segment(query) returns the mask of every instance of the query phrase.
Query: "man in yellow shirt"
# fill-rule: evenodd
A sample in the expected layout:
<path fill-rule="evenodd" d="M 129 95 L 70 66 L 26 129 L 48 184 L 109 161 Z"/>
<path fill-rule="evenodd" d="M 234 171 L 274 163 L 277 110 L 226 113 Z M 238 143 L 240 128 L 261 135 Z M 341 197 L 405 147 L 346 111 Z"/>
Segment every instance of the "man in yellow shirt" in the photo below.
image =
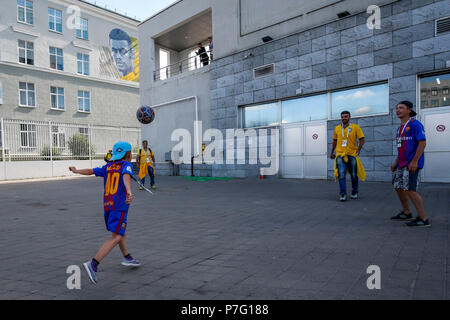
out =
<path fill-rule="evenodd" d="M 351 115 L 349 111 L 343 111 L 341 114 L 341 118 L 342 124 L 337 126 L 334 131 L 332 149 L 330 158 L 335 160 L 335 178 L 338 178 L 340 189 L 340 201 L 347 201 L 346 178 L 346 172 L 349 171 L 352 183 L 352 199 L 358 199 L 359 186 L 358 177 L 360 177 L 363 181 L 365 178 L 365 174 L 364 169 L 358 157 L 365 142 L 364 134 L 358 125 L 350 123 Z M 359 145 L 357 145 L 357 140 L 359 140 Z"/>
<path fill-rule="evenodd" d="M 155 170 L 154 166 L 155 160 L 153 151 L 148 147 L 148 141 L 144 140 L 142 144 L 143 148 L 139 150 L 136 161 L 137 164 L 140 169 L 139 172 L 139 176 L 143 186 L 145 183 L 145 178 L 148 173 L 151 180 L 151 188 L 156 190 L 155 183 Z M 141 186 L 139 190 L 144 190 Z"/>

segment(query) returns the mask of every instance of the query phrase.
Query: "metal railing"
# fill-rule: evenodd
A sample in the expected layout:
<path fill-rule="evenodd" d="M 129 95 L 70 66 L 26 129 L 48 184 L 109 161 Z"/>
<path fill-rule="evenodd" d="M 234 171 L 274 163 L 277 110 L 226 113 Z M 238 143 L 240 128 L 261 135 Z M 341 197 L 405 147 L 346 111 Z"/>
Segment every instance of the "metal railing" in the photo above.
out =
<path fill-rule="evenodd" d="M 203 56 L 203 59 L 201 55 L 192 56 L 190 57 L 156 70 L 153 74 L 154 81 L 163 80 L 167 79 L 176 75 L 182 74 L 183 73 L 192 71 L 203 67 L 209 64 L 212 60 L 212 50 L 204 52 L 207 54 Z"/>
<path fill-rule="evenodd" d="M 1 119 L 0 121 L 0 161 L 46 161 L 69 160 L 84 160 L 103 159 L 108 150 L 112 149 L 114 143 L 120 140 L 124 140 L 130 142 L 133 147 L 133 155 L 137 154 L 141 142 L 140 140 L 141 134 L 140 129 L 136 128 L 114 127 L 83 125 L 18 120 Z"/>

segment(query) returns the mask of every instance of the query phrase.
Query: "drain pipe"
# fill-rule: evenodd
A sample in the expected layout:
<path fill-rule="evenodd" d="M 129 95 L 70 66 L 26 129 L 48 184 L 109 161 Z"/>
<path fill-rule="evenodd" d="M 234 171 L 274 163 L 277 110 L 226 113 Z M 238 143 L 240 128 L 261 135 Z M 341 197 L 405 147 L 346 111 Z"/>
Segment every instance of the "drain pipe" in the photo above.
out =
<path fill-rule="evenodd" d="M 198 100 L 197 96 L 191 96 L 184 98 L 170 101 L 152 106 L 152 108 L 155 108 L 173 104 L 184 101 L 193 100 L 195 101 L 195 113 L 194 134 L 194 138 L 196 138 L 194 144 L 194 155 L 191 159 L 191 175 L 194 176 L 194 158 L 198 157 L 200 154 L 198 142 L 199 132 L 198 123 L 199 119 L 198 112 Z"/>

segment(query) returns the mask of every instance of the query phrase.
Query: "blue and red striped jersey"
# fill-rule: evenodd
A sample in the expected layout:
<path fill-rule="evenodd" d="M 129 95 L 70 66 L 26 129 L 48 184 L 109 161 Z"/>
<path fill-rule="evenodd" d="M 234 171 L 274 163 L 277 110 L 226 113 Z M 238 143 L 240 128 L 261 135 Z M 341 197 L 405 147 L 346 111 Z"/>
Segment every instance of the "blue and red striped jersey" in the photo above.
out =
<path fill-rule="evenodd" d="M 94 172 L 95 176 L 99 176 L 104 177 L 104 211 L 128 211 L 129 207 L 129 204 L 126 204 L 126 190 L 123 179 L 123 174 L 128 174 L 133 175 L 133 169 L 132 164 L 126 161 L 117 161 L 111 162 L 102 167 L 94 168 Z"/>
<path fill-rule="evenodd" d="M 400 126 L 397 131 L 397 139 L 401 137 L 401 147 L 398 147 L 398 167 L 401 168 L 407 167 L 411 161 L 414 157 L 417 151 L 419 141 L 426 141 L 425 130 L 422 124 L 418 120 L 412 119 L 404 130 L 404 125 Z M 418 162 L 418 168 L 424 168 L 424 157 L 423 153 Z"/>

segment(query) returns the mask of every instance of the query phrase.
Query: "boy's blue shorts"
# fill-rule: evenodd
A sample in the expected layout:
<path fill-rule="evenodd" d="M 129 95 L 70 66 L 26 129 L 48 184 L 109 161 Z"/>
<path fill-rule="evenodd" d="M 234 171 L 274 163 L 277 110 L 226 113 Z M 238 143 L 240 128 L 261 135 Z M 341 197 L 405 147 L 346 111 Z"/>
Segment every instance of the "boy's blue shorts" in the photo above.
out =
<path fill-rule="evenodd" d="M 126 230 L 127 224 L 127 216 L 128 212 L 124 211 L 105 211 L 104 214 L 106 229 L 111 232 L 119 235 L 124 236 Z"/>

